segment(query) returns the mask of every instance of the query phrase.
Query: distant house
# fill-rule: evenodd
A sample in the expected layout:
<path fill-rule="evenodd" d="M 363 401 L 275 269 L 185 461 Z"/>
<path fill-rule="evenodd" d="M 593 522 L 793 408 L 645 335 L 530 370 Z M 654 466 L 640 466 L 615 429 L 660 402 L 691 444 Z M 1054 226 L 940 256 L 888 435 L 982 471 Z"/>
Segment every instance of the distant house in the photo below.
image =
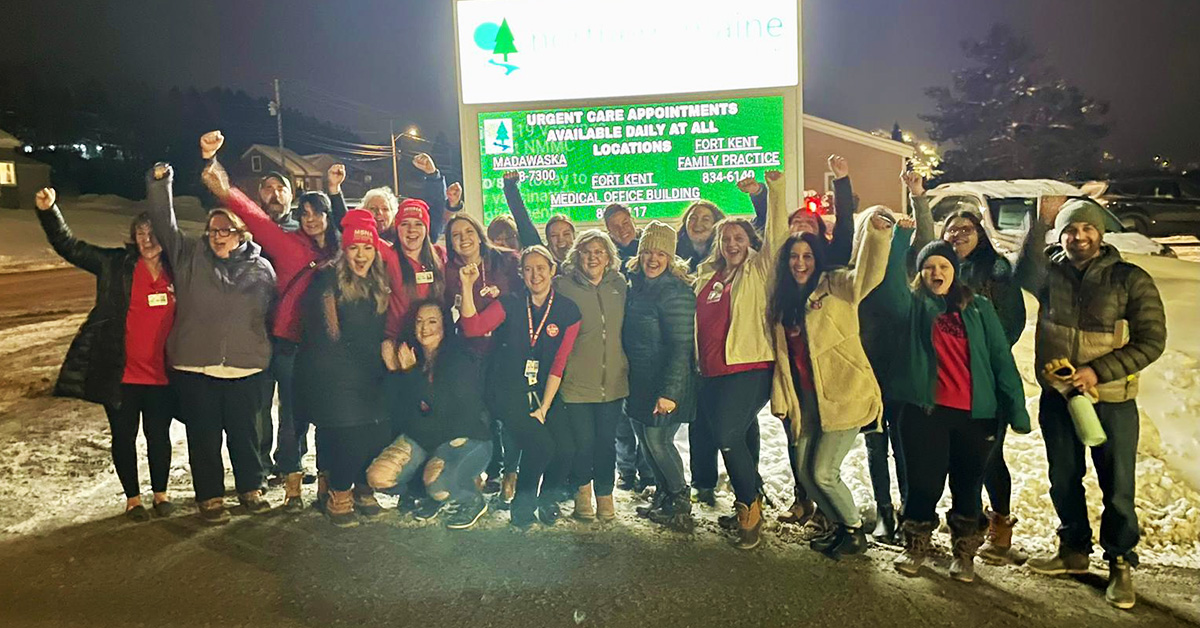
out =
<path fill-rule="evenodd" d="M 50 166 L 27 157 L 22 152 L 23 141 L 0 129 L 0 208 L 16 209 L 23 207 L 33 207 L 36 192 L 42 188 L 50 186 Z"/>
<path fill-rule="evenodd" d="M 327 173 L 330 167 L 336 163 L 342 163 L 346 168 L 347 177 L 342 187 L 344 196 L 351 199 L 360 199 L 367 190 L 385 183 L 386 182 L 375 182 L 378 175 L 363 167 L 362 163 L 345 160 L 341 160 L 331 155 L 323 153 L 304 155 L 306 160 L 323 173 Z M 392 162 L 388 161 L 389 168 Z"/>
<path fill-rule="evenodd" d="M 289 149 L 283 149 L 282 156 L 279 147 L 260 144 L 253 144 L 243 153 L 235 167 L 229 169 L 232 183 L 243 190 L 256 190 L 261 178 L 272 171 L 283 173 L 290 178 L 293 190 L 298 194 L 304 191 L 319 191 L 324 189 L 324 180 L 325 172 L 304 157 Z"/>
<path fill-rule="evenodd" d="M 905 144 L 876 136 L 858 129 L 806 114 L 803 118 L 804 171 L 802 179 L 806 188 L 824 192 L 832 191 L 832 174 L 828 170 L 827 159 L 830 154 L 838 154 L 849 160 L 854 193 L 858 197 L 860 209 L 881 204 L 897 211 L 904 211 L 907 205 L 905 189 L 899 178 L 906 157 L 912 157 L 912 149 Z"/>

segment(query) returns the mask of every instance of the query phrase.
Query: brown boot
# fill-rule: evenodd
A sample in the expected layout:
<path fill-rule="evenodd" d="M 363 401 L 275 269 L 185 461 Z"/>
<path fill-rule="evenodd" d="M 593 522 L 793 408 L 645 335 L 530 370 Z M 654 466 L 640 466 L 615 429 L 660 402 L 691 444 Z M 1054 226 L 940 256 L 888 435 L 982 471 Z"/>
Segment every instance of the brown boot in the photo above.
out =
<path fill-rule="evenodd" d="M 256 515 L 264 514 L 270 511 L 271 507 L 270 503 L 262 497 L 260 490 L 256 489 L 238 495 L 239 502 L 249 514 Z"/>
<path fill-rule="evenodd" d="M 303 503 L 301 493 L 301 489 L 304 475 L 303 472 L 293 472 L 286 475 L 284 486 L 285 490 L 285 500 L 282 508 L 288 511 L 298 511 L 303 509 Z"/>
<path fill-rule="evenodd" d="M 383 509 L 375 497 L 374 490 L 369 487 L 362 487 L 357 486 L 353 489 L 354 505 L 355 511 L 364 518 L 371 520 L 378 518 L 383 514 Z"/>
<path fill-rule="evenodd" d="M 352 490 L 344 491 L 330 491 L 325 510 L 326 515 L 332 524 L 338 527 L 353 527 L 359 524 L 354 508 L 354 499 Z"/>
<path fill-rule="evenodd" d="M 611 521 L 616 518 L 615 505 L 613 496 L 611 494 L 606 496 L 596 496 L 596 517 L 601 521 Z"/>
<path fill-rule="evenodd" d="M 1012 547 L 1012 533 L 1017 519 L 1012 516 L 1003 516 L 990 510 L 986 511 L 989 523 L 984 544 L 978 552 L 979 558 L 985 562 L 996 565 L 1013 564 L 1023 564 L 1028 558 L 1026 554 Z"/>
<path fill-rule="evenodd" d="M 786 523 L 804 526 L 811 519 L 816 510 L 815 502 L 795 500 L 789 509 L 776 517 L 780 523 Z"/>
<path fill-rule="evenodd" d="M 589 483 L 579 487 L 575 496 L 574 505 L 574 509 L 572 517 L 578 520 L 587 521 L 595 520 L 596 516 L 596 511 L 593 505 L 593 496 L 592 485 Z"/>
<path fill-rule="evenodd" d="M 199 515 L 205 523 L 212 525 L 218 525 L 228 523 L 231 517 L 225 507 L 222 496 L 198 502 Z"/>
<path fill-rule="evenodd" d="M 936 522 L 920 522 L 905 520 L 901 525 L 904 548 L 904 552 L 893 561 L 896 570 L 905 575 L 916 576 L 932 546 L 932 533 L 937 524 Z"/>
<path fill-rule="evenodd" d="M 760 542 L 762 521 L 762 507 L 761 496 L 748 505 L 735 501 L 738 523 L 738 538 L 734 545 L 738 549 L 747 550 L 755 548 Z"/>
<path fill-rule="evenodd" d="M 517 477 L 517 473 L 508 472 L 503 475 L 501 482 L 501 488 L 500 492 L 502 500 L 506 503 L 511 503 L 516 493 Z"/>

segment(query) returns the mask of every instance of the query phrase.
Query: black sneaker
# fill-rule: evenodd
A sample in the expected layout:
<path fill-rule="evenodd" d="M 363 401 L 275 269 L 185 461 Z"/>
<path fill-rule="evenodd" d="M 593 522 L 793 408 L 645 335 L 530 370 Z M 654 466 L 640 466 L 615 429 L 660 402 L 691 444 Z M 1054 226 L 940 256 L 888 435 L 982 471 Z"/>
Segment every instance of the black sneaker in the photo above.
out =
<path fill-rule="evenodd" d="M 127 509 L 125 512 L 125 517 L 131 521 L 139 523 L 148 522 L 150 519 L 150 515 L 146 508 L 143 505 L 139 504 Z"/>
<path fill-rule="evenodd" d="M 537 512 L 537 517 L 540 522 L 547 526 L 553 526 L 561 516 L 561 510 L 558 504 L 552 496 L 540 500 Z"/>
<path fill-rule="evenodd" d="M 442 510 L 445 504 L 431 498 L 417 500 L 416 506 L 412 512 L 414 518 L 419 521 L 424 521 L 434 519 Z"/>
<path fill-rule="evenodd" d="M 453 514 L 447 518 L 446 525 L 447 529 L 460 530 L 464 530 L 472 527 L 488 512 L 487 502 L 482 496 L 478 496 L 467 502 L 456 504 Z"/>
<path fill-rule="evenodd" d="M 628 491 L 634 491 L 637 485 L 637 480 L 636 476 L 621 476 L 616 485 L 617 489 Z"/>
<path fill-rule="evenodd" d="M 302 477 L 302 484 L 307 485 L 314 484 L 317 480 L 317 476 L 313 474 L 306 474 Z"/>
<path fill-rule="evenodd" d="M 499 477 L 488 476 L 484 482 L 481 491 L 485 495 L 493 495 L 499 493 L 501 490 L 501 481 Z"/>

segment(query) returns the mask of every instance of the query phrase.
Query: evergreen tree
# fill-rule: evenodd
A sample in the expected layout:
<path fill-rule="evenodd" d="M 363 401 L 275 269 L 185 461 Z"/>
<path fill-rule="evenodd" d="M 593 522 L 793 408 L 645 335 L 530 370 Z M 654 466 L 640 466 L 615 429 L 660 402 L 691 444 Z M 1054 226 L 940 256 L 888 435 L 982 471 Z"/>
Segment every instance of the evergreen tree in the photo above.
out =
<path fill-rule="evenodd" d="M 1007 26 L 995 25 L 981 42 L 966 41 L 961 44 L 970 66 L 954 73 L 951 87 L 927 88 L 926 93 L 935 103 L 936 113 L 919 117 L 930 123 L 929 136 L 936 142 L 953 146 L 945 154 L 945 169 L 949 180 L 1032 178 L 1070 178 L 1073 174 L 1097 169 L 1103 154 L 1098 141 L 1108 133 L 1102 117 L 1107 113 L 1107 104 L 1093 100 L 1042 66 L 1026 40 L 1016 35 Z"/>
<path fill-rule="evenodd" d="M 509 54 L 518 52 L 514 42 L 514 36 L 508 24 L 506 19 L 504 19 L 496 36 L 496 42 L 493 50 L 493 54 L 503 55 L 503 61 L 507 63 Z"/>

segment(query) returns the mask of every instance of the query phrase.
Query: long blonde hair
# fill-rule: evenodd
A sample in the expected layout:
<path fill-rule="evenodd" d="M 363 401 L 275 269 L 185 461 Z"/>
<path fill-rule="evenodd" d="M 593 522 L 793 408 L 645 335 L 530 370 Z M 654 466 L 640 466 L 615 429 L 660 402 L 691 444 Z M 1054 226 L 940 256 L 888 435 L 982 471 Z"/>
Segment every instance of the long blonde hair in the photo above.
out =
<path fill-rule="evenodd" d="M 689 263 L 678 256 L 674 256 L 667 270 L 668 273 L 680 279 L 690 286 L 694 284 L 695 278 L 690 272 Z M 626 262 L 625 266 L 628 276 L 642 271 L 642 267 L 639 254 L 632 257 Z"/>
<path fill-rule="evenodd" d="M 338 300 L 345 302 L 368 299 L 374 302 L 376 313 L 383 314 L 388 308 L 391 295 L 390 282 L 384 266 L 382 257 L 377 250 L 376 255 L 365 277 L 360 277 L 354 273 L 344 252 L 340 253 L 334 263 L 337 278 Z"/>

